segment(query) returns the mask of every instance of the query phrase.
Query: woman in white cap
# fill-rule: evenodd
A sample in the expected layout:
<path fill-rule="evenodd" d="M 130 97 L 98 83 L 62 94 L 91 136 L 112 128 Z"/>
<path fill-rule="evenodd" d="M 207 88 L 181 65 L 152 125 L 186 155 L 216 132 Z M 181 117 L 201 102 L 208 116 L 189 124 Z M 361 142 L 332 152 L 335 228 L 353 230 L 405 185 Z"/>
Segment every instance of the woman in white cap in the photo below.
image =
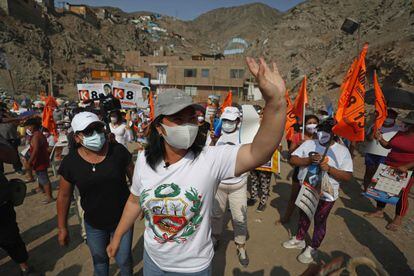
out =
<path fill-rule="evenodd" d="M 105 133 L 104 124 L 93 112 L 81 112 L 74 116 L 71 125 L 74 133 L 75 147 L 64 159 L 59 169 L 60 179 L 60 187 L 57 202 L 58 224 L 58 240 L 62 246 L 68 243 L 67 217 L 73 191 L 75 186 L 79 189 L 81 204 L 84 214 L 87 243 L 92 255 L 94 266 L 94 274 L 100 276 L 108 275 L 109 267 L 109 259 L 106 253 L 106 248 L 122 215 L 123 209 L 130 193 L 126 181 L 126 176 L 132 179 L 133 167 L 131 155 L 123 145 L 116 143 L 108 143 Z M 120 241 L 119 251 L 115 258 L 120 269 L 121 275 L 132 275 L 132 259 L 131 255 L 132 231 L 132 223 L 129 229 L 125 229 L 125 234 Z"/>
<path fill-rule="evenodd" d="M 177 89 L 169 89 L 159 94 L 155 108 L 155 119 L 151 125 L 148 148 L 138 156 L 130 195 L 120 222 L 107 250 L 109 256 L 115 256 L 123 236 L 131 227 L 139 215 L 143 212 L 146 224 L 144 235 L 144 275 L 212 275 L 212 268 L 211 264 L 214 254 L 211 232 L 210 215 L 213 207 L 214 195 L 218 185 L 222 180 L 238 176 L 268 161 L 283 137 L 283 127 L 285 123 L 286 105 L 284 99 L 285 85 L 275 65 L 270 69 L 262 58 L 258 65 L 254 59 L 248 58 L 247 63 L 252 73 L 257 79 L 262 95 L 266 102 L 266 106 L 262 123 L 253 143 L 244 145 L 229 145 L 206 147 L 197 138 L 198 131 L 197 118 L 191 97 Z"/>
<path fill-rule="evenodd" d="M 249 259 L 245 247 L 247 236 L 247 180 L 248 176 L 246 173 L 241 176 L 222 180 L 219 185 L 215 197 L 212 216 L 212 235 L 214 247 L 218 248 L 220 236 L 223 230 L 223 220 L 228 200 L 231 213 L 234 232 L 234 241 L 236 244 L 237 250 L 237 254 L 240 264 L 245 267 L 249 265 Z M 215 146 L 228 145 L 240 145 L 240 134 L 239 127 L 241 114 L 238 108 L 231 106 L 225 108 L 221 116 L 222 124 L 222 131 L 221 135 L 216 142 L 212 142 Z"/>

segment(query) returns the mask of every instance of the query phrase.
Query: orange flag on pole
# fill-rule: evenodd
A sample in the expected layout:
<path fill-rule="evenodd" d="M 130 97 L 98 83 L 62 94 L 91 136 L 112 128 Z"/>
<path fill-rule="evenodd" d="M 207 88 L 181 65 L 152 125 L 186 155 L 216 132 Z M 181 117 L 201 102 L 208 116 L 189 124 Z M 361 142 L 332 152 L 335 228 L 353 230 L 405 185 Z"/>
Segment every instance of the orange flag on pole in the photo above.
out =
<path fill-rule="evenodd" d="M 229 91 L 226 97 L 221 106 L 221 112 L 223 112 L 225 108 L 232 105 L 232 91 Z"/>
<path fill-rule="evenodd" d="M 14 111 L 18 111 L 19 110 L 19 106 L 17 102 L 15 101 L 14 100 L 13 105 L 12 107 Z"/>
<path fill-rule="evenodd" d="M 307 88 L 306 90 L 307 83 L 307 79 L 305 75 L 302 82 L 297 96 L 293 104 L 292 112 L 299 118 L 300 122 L 303 122 L 305 114 L 305 107 L 307 103 L 308 105 Z"/>
<path fill-rule="evenodd" d="M 374 133 L 381 128 L 384 122 L 388 115 L 387 112 L 387 108 L 386 101 L 380 86 L 379 85 L 376 72 L 374 72 L 374 85 L 375 99 L 376 97 L 375 104 L 375 115 L 376 115 L 374 127 Z"/>
<path fill-rule="evenodd" d="M 154 109 L 154 103 L 153 94 L 151 91 L 149 94 L 149 102 L 150 110 L 149 117 L 151 120 L 152 122 L 154 119 L 155 114 Z"/>
<path fill-rule="evenodd" d="M 338 135 L 351 141 L 364 141 L 364 114 L 365 110 L 364 108 L 365 86 L 366 69 L 365 60 L 368 48 L 368 44 L 365 44 L 358 58 L 353 63 L 344 80 L 344 82 L 341 87 L 341 95 L 338 103 L 338 107 L 335 119 L 337 120 L 337 124 L 333 128 L 333 132 Z"/>
<path fill-rule="evenodd" d="M 285 134 L 286 140 L 292 140 L 293 134 L 294 136 L 294 131 L 293 126 L 296 122 L 296 116 L 293 112 L 293 105 L 288 93 L 288 90 L 286 90 L 285 95 L 285 97 L 287 105 L 287 111 L 285 127 Z"/>
<path fill-rule="evenodd" d="M 57 107 L 57 103 L 54 98 L 53 96 L 48 96 L 45 100 L 45 105 L 42 116 L 42 125 L 43 127 L 48 129 L 50 133 L 54 135 L 55 139 L 57 139 L 57 135 L 58 135 L 57 131 L 56 124 L 53 118 L 53 112 L 56 107 Z"/>

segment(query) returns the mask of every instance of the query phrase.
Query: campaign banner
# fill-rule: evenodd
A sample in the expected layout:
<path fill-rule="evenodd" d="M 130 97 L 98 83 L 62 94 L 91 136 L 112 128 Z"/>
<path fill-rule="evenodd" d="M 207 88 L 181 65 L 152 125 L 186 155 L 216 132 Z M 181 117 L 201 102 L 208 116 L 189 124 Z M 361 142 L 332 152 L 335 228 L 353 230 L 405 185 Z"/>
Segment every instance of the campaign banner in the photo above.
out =
<path fill-rule="evenodd" d="M 242 105 L 243 121 L 242 119 L 240 130 L 240 138 L 241 144 L 247 144 L 252 143 L 253 140 L 260 127 L 260 118 L 254 107 L 251 105 Z"/>
<path fill-rule="evenodd" d="M 306 183 L 304 183 L 303 185 L 302 183 L 299 193 L 295 202 L 296 207 L 297 206 L 308 216 L 309 220 L 312 220 L 316 212 L 320 197 L 318 192 L 315 188 L 310 185 Z"/>
<path fill-rule="evenodd" d="M 81 84 L 77 84 L 77 88 L 78 92 L 79 100 L 83 102 L 90 100 L 98 100 L 101 98 L 106 96 L 112 92 L 112 88 L 111 83 L 83 83 Z"/>
<path fill-rule="evenodd" d="M 260 167 L 256 168 L 256 170 L 272 172 L 273 173 L 280 173 L 280 155 L 278 150 L 276 151 L 275 151 L 271 159 L 266 163 Z"/>
<path fill-rule="evenodd" d="M 122 108 L 126 109 L 135 108 L 148 108 L 148 103 L 143 96 L 143 86 L 137 84 L 121 82 L 117 81 L 113 81 L 112 85 L 113 95 L 115 98 L 119 99 L 121 104 Z"/>

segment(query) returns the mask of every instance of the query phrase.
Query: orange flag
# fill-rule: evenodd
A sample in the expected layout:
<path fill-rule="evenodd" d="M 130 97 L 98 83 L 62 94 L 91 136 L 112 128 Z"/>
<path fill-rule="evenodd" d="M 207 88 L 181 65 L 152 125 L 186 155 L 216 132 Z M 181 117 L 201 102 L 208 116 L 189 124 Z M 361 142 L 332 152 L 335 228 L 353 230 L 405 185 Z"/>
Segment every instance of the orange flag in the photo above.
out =
<path fill-rule="evenodd" d="M 12 107 L 14 111 L 18 111 L 19 110 L 19 106 L 17 102 L 15 101 L 14 100 L 13 105 Z"/>
<path fill-rule="evenodd" d="M 232 105 L 232 93 L 233 92 L 229 91 L 226 97 L 221 106 L 221 112 L 223 112 L 225 108 Z"/>
<path fill-rule="evenodd" d="M 296 122 L 296 116 L 293 112 L 293 105 L 288 93 L 288 90 L 286 90 L 285 97 L 287 104 L 287 111 L 285 127 L 285 134 L 286 140 L 292 140 L 293 134 L 294 136 L 294 131 L 293 126 Z"/>
<path fill-rule="evenodd" d="M 45 105 L 42 116 L 42 125 L 43 127 L 48 129 L 50 133 L 54 135 L 55 139 L 57 139 L 57 135 L 58 135 L 56 127 L 56 124 L 53 118 L 53 112 L 56 107 L 57 107 L 57 103 L 54 98 L 53 96 L 48 96 L 45 100 Z"/>
<path fill-rule="evenodd" d="M 300 87 L 299 92 L 293 104 L 292 112 L 298 117 L 301 122 L 302 122 L 304 115 L 304 108 L 306 104 L 308 104 L 307 90 L 306 87 L 307 80 L 306 75 L 303 79 L 303 80 Z"/>
<path fill-rule="evenodd" d="M 375 115 L 376 115 L 374 127 L 374 133 L 381 128 L 384 122 L 388 115 L 387 112 L 387 107 L 385 98 L 381 89 L 379 85 L 376 72 L 374 72 L 374 83 L 375 99 L 376 97 L 375 104 Z"/>
<path fill-rule="evenodd" d="M 344 80 L 344 82 L 341 87 L 341 95 L 338 103 L 338 107 L 335 119 L 337 120 L 337 124 L 333 128 L 333 132 L 338 135 L 351 141 L 364 141 L 364 114 L 365 80 L 366 70 L 365 59 L 368 48 L 368 44 L 365 44 L 358 58 L 353 63 Z"/>
<path fill-rule="evenodd" d="M 149 117 L 151 120 L 152 122 L 154 119 L 155 114 L 154 109 L 154 105 L 153 94 L 151 91 L 149 94 L 149 102 L 150 110 Z"/>

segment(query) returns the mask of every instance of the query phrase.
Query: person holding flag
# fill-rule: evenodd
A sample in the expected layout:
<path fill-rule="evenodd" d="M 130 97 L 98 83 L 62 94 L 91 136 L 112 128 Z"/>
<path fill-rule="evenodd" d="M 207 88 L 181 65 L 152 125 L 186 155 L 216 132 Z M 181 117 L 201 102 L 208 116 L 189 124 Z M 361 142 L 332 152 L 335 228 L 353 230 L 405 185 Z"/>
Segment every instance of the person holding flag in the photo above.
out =
<path fill-rule="evenodd" d="M 297 234 L 287 241 L 283 243 L 283 247 L 289 249 L 305 249 L 298 257 L 299 262 L 307 264 L 314 261 L 317 256 L 317 250 L 320 246 L 326 234 L 327 220 L 331 210 L 335 202 L 339 196 L 339 190 L 340 184 L 348 181 L 352 178 L 353 166 L 353 162 L 349 151 L 346 147 L 335 142 L 332 128 L 334 123 L 332 119 L 327 119 L 317 126 L 317 139 L 304 141 L 292 154 L 290 161 L 292 165 L 301 167 L 298 176 L 301 185 L 305 185 L 305 180 L 318 179 L 317 183 L 306 183 L 306 185 L 311 185 L 315 184 L 315 189 L 321 191 L 321 195 L 314 215 L 314 230 L 312 240 L 310 245 L 306 246 L 305 238 L 311 223 L 310 219 L 304 211 L 300 211 Z M 311 171 L 311 167 L 315 168 L 316 164 L 317 172 Z M 327 183 L 323 186 L 321 182 Z"/>
<path fill-rule="evenodd" d="M 305 116 L 305 134 L 303 140 L 301 133 L 296 133 L 293 137 L 292 142 L 289 148 L 289 154 L 291 154 L 306 141 L 316 139 L 317 127 L 319 123 L 319 119 L 316 115 L 310 114 Z M 295 201 L 298 195 L 300 188 L 300 183 L 298 177 L 300 167 L 296 166 L 295 165 L 292 177 L 291 192 L 288 205 L 284 215 L 281 219 L 276 221 L 276 224 L 289 222 L 290 219 L 295 209 Z"/>

